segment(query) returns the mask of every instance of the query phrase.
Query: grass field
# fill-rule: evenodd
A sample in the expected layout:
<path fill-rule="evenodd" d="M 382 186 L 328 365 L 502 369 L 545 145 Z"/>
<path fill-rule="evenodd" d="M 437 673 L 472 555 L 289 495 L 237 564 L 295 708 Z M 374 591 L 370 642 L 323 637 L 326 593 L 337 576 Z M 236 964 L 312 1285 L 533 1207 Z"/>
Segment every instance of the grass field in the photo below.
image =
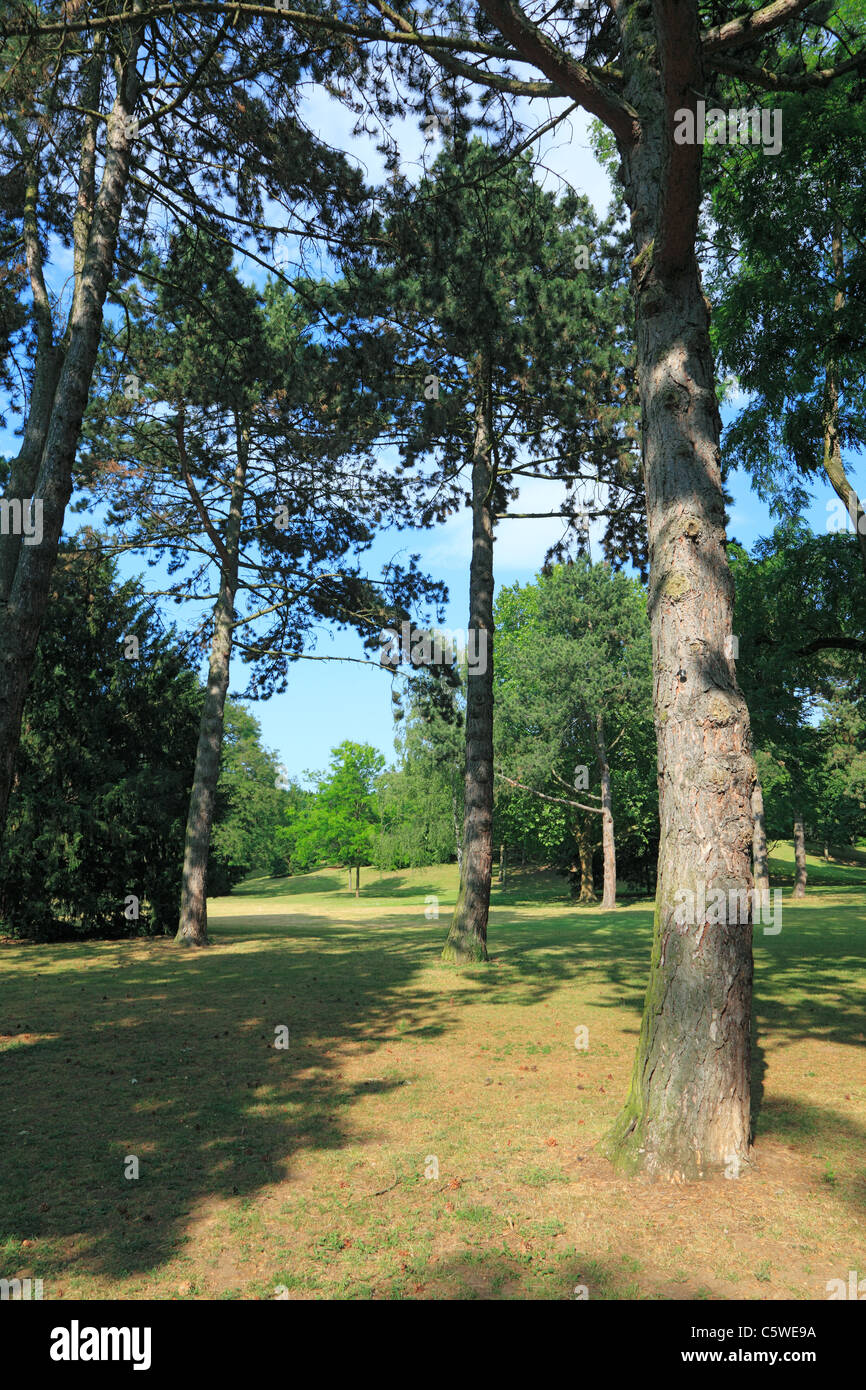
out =
<path fill-rule="evenodd" d="M 458 973 L 437 959 L 457 885 L 453 866 L 383 875 L 365 869 L 357 902 L 337 869 L 290 880 L 255 880 L 210 905 L 211 949 L 185 953 L 168 940 L 0 947 L 0 1105 L 5 1131 L 0 1153 L 0 1277 L 42 1277 L 47 1298 L 574 1298 L 576 1286 L 601 1299 L 826 1298 L 826 1281 L 866 1271 L 866 854 L 846 865 L 811 858 L 809 895 L 797 904 L 786 887 L 782 933 L 756 936 L 756 1169 L 741 1178 L 679 1186 L 620 1179 L 594 1150 L 627 1093 L 649 956 L 652 906 L 643 901 L 609 914 L 565 902 L 563 880 L 544 874 L 519 875 L 493 894 L 489 965 Z M 771 863 L 775 883 L 791 882 L 791 860 L 780 846 Z M 425 897 L 439 898 L 439 921 L 425 919 Z M 589 1028 L 588 1050 L 574 1047 L 577 1026 Z M 289 1029 L 288 1048 L 275 1047 L 279 1027 Z"/>

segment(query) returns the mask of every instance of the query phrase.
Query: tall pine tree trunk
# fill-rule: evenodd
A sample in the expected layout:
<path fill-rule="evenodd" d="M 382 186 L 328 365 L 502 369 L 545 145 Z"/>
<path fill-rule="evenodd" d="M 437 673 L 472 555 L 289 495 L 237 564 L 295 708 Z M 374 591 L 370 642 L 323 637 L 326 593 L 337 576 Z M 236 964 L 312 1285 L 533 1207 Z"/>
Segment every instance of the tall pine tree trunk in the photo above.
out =
<path fill-rule="evenodd" d="M 660 842 L 655 920 L 650 975 L 630 1093 L 606 1145 L 615 1163 L 687 1178 L 750 1161 L 750 1028 L 752 973 L 752 925 L 676 924 L 678 890 L 749 888 L 752 832 L 751 796 L 755 778 L 746 705 L 736 681 L 731 649 L 733 585 L 726 555 L 720 464 L 720 426 L 709 332 L 709 306 L 703 295 L 694 248 L 700 195 L 701 146 L 674 145 L 674 111 L 694 105 L 704 88 L 696 5 L 677 0 L 656 0 L 655 6 L 630 4 L 623 28 L 626 100 L 642 113 L 642 138 L 623 150 L 623 174 L 634 239 L 633 283 L 650 558 L 650 612 L 655 684 L 654 710 L 658 747 Z"/>
<path fill-rule="evenodd" d="M 492 443 L 490 409 L 490 374 L 486 359 L 479 358 L 472 469 L 472 505 L 473 535 L 470 574 L 470 647 L 476 638 L 480 669 L 467 673 L 465 793 L 459 892 L 442 958 L 459 963 L 488 960 L 486 940 L 491 884 L 493 845 L 493 560 L 494 535 Z"/>
<path fill-rule="evenodd" d="M 92 200 L 93 165 L 88 141 L 90 126 L 85 122 L 78 195 L 86 201 L 86 227 L 75 214 L 75 288 L 63 345 L 52 345 L 44 320 L 48 307 L 40 298 L 38 273 L 34 275 L 35 185 L 27 191 L 28 206 L 25 210 L 25 244 L 30 263 L 39 348 L 34 386 L 22 449 L 11 472 L 8 494 L 29 502 L 31 492 L 42 505 L 42 538 L 38 544 L 21 544 L 21 536 L 0 536 L 0 833 L 5 825 L 24 704 L 73 481 L 73 467 L 101 335 L 103 310 L 114 262 L 117 235 L 129 176 L 130 151 L 129 118 L 137 96 L 138 80 L 134 67 L 139 40 L 133 36 L 129 55 L 123 65 L 118 94 L 106 123 L 106 154 L 98 195 Z"/>
<path fill-rule="evenodd" d="M 805 830 L 802 816 L 798 813 L 794 820 L 793 831 L 793 836 L 795 860 L 795 883 L 793 895 L 797 899 L 805 896 L 807 879 L 806 848 L 805 843 Z"/>
<path fill-rule="evenodd" d="M 604 734 L 603 715 L 599 712 L 596 719 L 596 751 L 601 784 L 603 869 L 603 886 L 602 909 L 611 910 L 616 907 L 616 860 L 610 771 Z"/>
<path fill-rule="evenodd" d="M 236 431 L 238 446 L 220 570 L 220 588 L 215 610 L 207 684 L 203 706 L 186 830 L 179 926 L 175 939 L 180 945 L 207 946 L 207 870 L 223 741 L 225 703 L 229 682 L 239 558 L 240 535 L 246 480 L 248 439 L 238 424 Z"/>
<path fill-rule="evenodd" d="M 752 796 L 753 835 L 752 854 L 754 884 L 755 890 L 762 895 L 769 892 L 770 885 L 769 878 L 768 855 L 764 807 L 761 783 L 756 781 Z"/>

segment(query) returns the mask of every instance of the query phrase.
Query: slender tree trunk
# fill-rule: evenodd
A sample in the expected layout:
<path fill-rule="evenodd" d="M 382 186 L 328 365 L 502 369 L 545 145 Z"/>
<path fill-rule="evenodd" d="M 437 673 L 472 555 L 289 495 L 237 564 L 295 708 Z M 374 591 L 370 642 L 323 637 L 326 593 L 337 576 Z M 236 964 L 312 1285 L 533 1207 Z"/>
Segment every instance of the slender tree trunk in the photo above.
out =
<path fill-rule="evenodd" d="M 488 960 L 486 939 L 491 885 L 493 842 L 493 492 L 495 480 L 492 459 L 489 367 L 483 358 L 478 363 L 478 397 L 476 406 L 472 472 L 473 547 L 470 571 L 470 642 L 478 640 L 478 670 L 467 673 L 465 793 L 462 857 L 458 897 L 442 958 L 459 963 Z"/>
<path fill-rule="evenodd" d="M 501 843 L 500 847 L 499 866 L 498 881 L 500 885 L 504 886 L 506 881 L 506 854 L 505 845 Z"/>
<path fill-rule="evenodd" d="M 360 887 L 360 866 L 356 864 L 355 871 L 355 897 L 359 899 Z"/>
<path fill-rule="evenodd" d="M 219 595 L 215 607 L 207 686 L 201 718 L 193 784 L 190 799 L 186 832 L 179 927 L 175 939 L 180 945 L 207 946 L 207 870 L 223 741 L 225 701 L 228 690 L 238 572 L 240 537 L 246 481 L 248 438 L 236 420 L 237 456 L 231 491 L 221 567 Z"/>
<path fill-rule="evenodd" d="M 823 857 L 826 862 L 829 862 L 831 857 L 828 843 L 825 839 L 823 849 Z"/>
<path fill-rule="evenodd" d="M 863 569 L 866 573 L 866 515 L 861 500 L 846 474 L 843 464 L 839 431 L 839 372 L 834 339 L 834 347 L 825 370 L 823 413 L 823 466 L 828 479 L 848 512 L 857 537 Z M 835 284 L 834 305 L 834 333 L 838 332 L 838 320 L 845 305 L 845 274 L 841 224 L 836 220 L 833 225 L 831 248 Z"/>
<path fill-rule="evenodd" d="M 44 280 L 42 254 L 37 215 L 39 187 L 37 171 L 32 164 L 28 166 L 23 219 L 25 252 L 31 289 L 36 333 L 36 346 L 31 393 L 22 446 L 11 466 L 6 496 L 26 504 L 35 492 L 38 474 L 63 359 L 63 347 L 54 341 L 54 330 L 50 299 Z M 0 537 L 0 602 L 7 603 L 12 588 L 23 538 L 11 532 Z"/>
<path fill-rule="evenodd" d="M 455 838 L 457 866 L 459 877 L 462 869 L 462 836 L 458 813 L 458 798 L 456 788 L 452 793 L 452 815 Z"/>
<path fill-rule="evenodd" d="M 594 887 L 593 864 L 593 838 L 585 821 L 579 821 L 576 826 L 574 832 L 578 853 L 580 880 L 578 898 L 578 903 L 596 903 L 596 896 Z"/>
<path fill-rule="evenodd" d="M 39 223 L 40 179 L 38 165 L 30 155 L 25 131 L 19 130 L 13 118 L 11 125 L 24 157 L 25 181 L 23 217 L 23 242 L 33 304 L 36 346 L 32 385 L 21 450 L 11 465 L 7 497 L 29 500 L 34 494 L 56 397 L 56 391 L 75 313 L 71 314 L 63 341 L 56 342 L 51 301 L 45 282 Z M 77 202 L 73 220 L 73 264 L 76 308 L 84 271 L 94 208 L 98 118 L 94 111 L 99 105 L 105 58 L 105 33 L 94 34 L 91 53 L 83 66 L 82 105 L 90 114 L 84 118 L 79 169 Z M 7 603 L 15 575 L 23 538 L 11 534 L 0 538 L 0 602 Z"/>
<path fill-rule="evenodd" d="M 795 883 L 793 895 L 797 899 L 805 896 L 807 879 L 807 871 L 804 821 L 798 813 L 794 821 L 793 830 L 793 836 L 795 859 Z"/>
<path fill-rule="evenodd" d="M 641 114 L 642 138 L 623 148 L 623 177 L 637 255 L 632 263 L 650 560 L 650 613 L 654 669 L 654 709 L 658 748 L 660 844 L 653 948 L 646 1001 L 629 1097 L 606 1143 L 615 1163 L 683 1178 L 750 1162 L 750 1034 L 752 967 L 752 925 L 677 924 L 678 890 L 751 888 L 752 794 L 755 778 L 746 705 L 737 684 L 731 651 L 733 585 L 725 549 L 724 508 L 720 471 L 720 426 L 709 332 L 709 304 L 703 296 L 695 253 L 702 147 L 674 145 L 674 110 L 694 106 L 704 87 L 696 4 L 659 0 L 651 5 L 627 4 L 623 33 L 624 98 Z"/>
<path fill-rule="evenodd" d="M 596 721 L 596 742 L 597 760 L 601 782 L 602 821 L 603 871 L 603 887 L 602 908 L 606 910 L 616 909 L 616 860 L 610 770 L 608 761 L 604 734 L 603 715 L 598 713 Z"/>
<path fill-rule="evenodd" d="M 754 885 L 755 890 L 762 894 L 769 893 L 770 884 L 769 877 L 768 856 L 763 797 L 760 781 L 756 781 L 752 796 L 753 836 L 752 852 Z"/>
<path fill-rule="evenodd" d="M 40 543 L 30 545 L 11 535 L 0 538 L 0 832 L 5 826 L 24 703 L 50 587 L 66 509 L 73 486 L 72 471 L 101 335 L 103 308 L 113 269 L 117 235 L 129 175 L 130 143 L 127 123 L 137 95 L 138 79 L 134 70 L 138 41 L 133 39 L 114 104 L 106 124 L 106 155 L 99 192 L 88 218 L 86 245 L 81 241 L 81 258 L 62 352 L 53 349 L 42 325 L 38 326 L 42 350 L 21 453 L 12 471 L 11 486 L 22 489 L 28 501 L 31 491 L 42 505 L 42 535 Z M 80 198 L 88 196 L 88 158 L 86 147 L 82 150 Z M 35 207 L 33 188 L 26 220 L 32 236 Z M 76 234 L 76 269 L 80 241 Z"/>

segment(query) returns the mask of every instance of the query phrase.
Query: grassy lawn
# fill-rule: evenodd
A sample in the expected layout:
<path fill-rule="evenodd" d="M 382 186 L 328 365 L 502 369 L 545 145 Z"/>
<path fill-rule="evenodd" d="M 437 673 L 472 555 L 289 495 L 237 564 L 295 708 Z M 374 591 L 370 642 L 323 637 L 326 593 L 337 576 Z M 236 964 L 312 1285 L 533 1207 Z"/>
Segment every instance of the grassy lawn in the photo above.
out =
<path fill-rule="evenodd" d="M 493 896 L 490 965 L 457 973 L 437 960 L 457 884 L 453 866 L 384 875 L 365 869 L 357 902 L 337 869 L 290 880 L 255 880 L 210 905 L 211 950 L 187 954 L 166 940 L 50 946 L 0 945 L 0 1114 L 0 1277 L 42 1276 L 45 1298 L 321 1298 L 571 1298 L 580 1284 L 595 1298 L 825 1298 L 828 1279 L 866 1274 L 866 853 L 842 865 L 811 857 L 809 895 L 795 904 L 786 887 L 782 932 L 756 936 L 756 1170 L 735 1181 L 719 1179 L 685 1187 L 620 1180 L 594 1150 L 627 1093 L 649 956 L 652 906 L 643 901 L 609 914 L 563 902 L 563 879 L 519 874 Z M 775 883 L 792 881 L 791 855 L 781 844 L 772 851 Z M 425 919 L 425 897 L 437 896 L 440 920 Z M 588 1050 L 574 1048 L 577 1026 L 589 1028 Z M 139 1159 L 139 1178 L 124 1177 L 127 1155 Z M 289 1028 L 288 1048 L 274 1046 L 279 1027 Z"/>

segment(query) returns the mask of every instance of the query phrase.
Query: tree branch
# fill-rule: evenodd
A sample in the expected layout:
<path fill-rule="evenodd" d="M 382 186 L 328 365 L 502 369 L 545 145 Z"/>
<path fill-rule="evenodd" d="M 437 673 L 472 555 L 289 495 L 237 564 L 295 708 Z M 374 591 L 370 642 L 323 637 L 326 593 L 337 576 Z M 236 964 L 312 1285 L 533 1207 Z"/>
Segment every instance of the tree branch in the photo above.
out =
<path fill-rule="evenodd" d="M 824 649 L 835 649 L 866 653 L 866 641 L 859 639 L 839 636 L 833 637 L 817 638 L 801 647 L 795 649 L 797 655 L 810 655 Z"/>
<path fill-rule="evenodd" d="M 523 57 L 546 75 L 559 89 L 562 95 L 570 97 L 585 109 L 601 119 L 613 132 L 624 149 L 636 144 L 641 132 L 638 113 L 590 72 L 588 68 L 574 60 L 529 20 L 515 0 L 479 0 L 481 7 Z"/>
<path fill-rule="evenodd" d="M 818 69 L 798 75 L 782 76 L 766 68 L 755 66 L 734 58 L 724 58 L 707 64 L 716 72 L 740 78 L 754 86 L 767 90 L 779 92 L 802 92 L 824 88 L 846 73 L 866 67 L 866 49 L 845 62 L 828 69 Z"/>
<path fill-rule="evenodd" d="M 735 48 L 754 42 L 765 34 L 784 25 L 814 4 L 817 0 L 773 0 L 772 4 L 705 31 L 701 39 L 702 50 L 705 55 Z"/>
<path fill-rule="evenodd" d="M 541 799 L 560 804 L 566 804 L 591 813 L 601 814 L 601 807 L 590 807 L 574 800 L 551 796 L 512 779 L 496 771 L 495 776 L 513 786 L 527 791 Z"/>

